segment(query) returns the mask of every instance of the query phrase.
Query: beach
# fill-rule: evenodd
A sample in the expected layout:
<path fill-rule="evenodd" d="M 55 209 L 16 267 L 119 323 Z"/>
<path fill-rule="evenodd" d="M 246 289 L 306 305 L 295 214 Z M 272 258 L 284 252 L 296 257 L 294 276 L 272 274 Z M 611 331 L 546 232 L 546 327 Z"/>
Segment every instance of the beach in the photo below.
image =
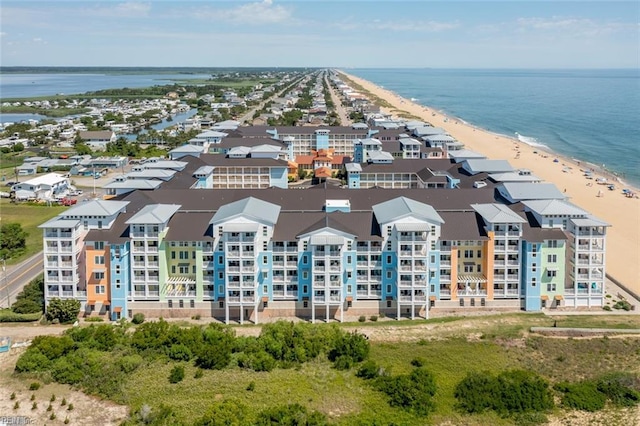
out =
<path fill-rule="evenodd" d="M 628 189 L 637 195 L 640 191 L 616 180 L 615 176 L 609 174 L 595 165 L 560 156 L 544 147 L 529 145 L 517 139 L 493 133 L 466 123 L 460 118 L 449 116 L 428 106 L 423 106 L 363 79 L 340 71 L 347 81 L 350 80 L 360 86 L 366 91 L 387 101 L 392 107 L 381 108 L 382 112 L 397 116 L 410 114 L 434 126 L 443 128 L 453 137 L 465 145 L 466 149 L 481 153 L 490 159 L 506 159 L 517 169 L 526 168 L 545 181 L 553 183 L 566 194 L 570 201 L 611 225 L 608 229 L 606 242 L 607 248 L 606 273 L 635 293 L 640 295 L 640 199 L 627 197 L 621 189 Z M 592 178 L 588 179 L 584 174 L 585 170 L 591 171 Z M 608 190 L 608 184 L 615 184 L 615 190 Z M 599 184 L 598 179 L 607 179 L 606 184 Z M 603 157 L 602 162 L 607 164 L 607 159 Z"/>

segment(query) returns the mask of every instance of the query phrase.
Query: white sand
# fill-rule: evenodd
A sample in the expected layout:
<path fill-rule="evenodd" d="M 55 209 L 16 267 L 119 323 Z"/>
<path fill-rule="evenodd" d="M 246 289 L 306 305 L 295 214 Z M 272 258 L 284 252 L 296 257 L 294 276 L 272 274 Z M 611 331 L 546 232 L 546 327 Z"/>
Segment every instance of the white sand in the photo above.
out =
<path fill-rule="evenodd" d="M 360 78 L 343 73 L 346 78 L 361 86 L 367 91 L 389 102 L 395 109 L 383 108 L 383 112 L 398 115 L 405 111 L 435 126 L 443 128 L 452 136 L 464 144 L 467 149 L 479 152 L 491 159 L 507 159 L 515 168 L 527 168 L 546 181 L 554 183 L 561 191 L 565 191 L 570 201 L 588 211 L 611 225 L 607 232 L 607 273 L 636 293 L 640 295 L 640 199 L 626 197 L 620 189 L 628 188 L 640 195 L 640 191 L 618 182 L 614 191 L 608 190 L 606 185 L 598 185 L 595 179 L 606 175 L 596 172 L 593 180 L 587 180 L 580 169 L 595 167 L 584 163 L 579 165 L 570 159 L 528 145 L 513 138 L 495 134 L 468 124 L 455 117 L 451 117 L 429 107 L 422 106 Z M 606 176 L 610 182 L 612 177 Z"/>

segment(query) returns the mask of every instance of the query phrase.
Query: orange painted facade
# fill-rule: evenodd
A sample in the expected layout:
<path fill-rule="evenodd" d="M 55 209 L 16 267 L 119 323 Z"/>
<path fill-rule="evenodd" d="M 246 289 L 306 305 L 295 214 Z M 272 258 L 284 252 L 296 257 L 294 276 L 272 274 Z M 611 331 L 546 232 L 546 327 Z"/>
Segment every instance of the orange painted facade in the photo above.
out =
<path fill-rule="evenodd" d="M 106 244 L 104 249 L 95 249 L 91 246 L 87 246 L 86 253 L 86 268 L 85 272 L 87 279 L 87 299 L 89 305 L 93 301 L 95 307 L 104 304 L 108 304 L 110 300 L 109 271 L 109 246 Z M 96 273 L 103 273 L 101 278 L 96 278 Z M 103 287 L 104 291 L 98 292 L 98 286 Z M 105 263 L 99 263 L 103 261 Z"/>
<path fill-rule="evenodd" d="M 451 300 L 457 300 L 458 297 L 457 292 L 458 268 L 458 262 L 459 264 L 458 255 L 459 250 L 457 246 L 453 246 L 451 249 L 451 284 L 450 288 L 451 294 Z"/>
<path fill-rule="evenodd" d="M 494 242 L 495 236 L 493 231 L 488 231 L 488 236 L 489 240 L 485 242 L 485 246 L 483 264 L 483 269 L 484 269 L 487 281 L 487 300 L 494 300 L 494 253 L 495 244 Z"/>

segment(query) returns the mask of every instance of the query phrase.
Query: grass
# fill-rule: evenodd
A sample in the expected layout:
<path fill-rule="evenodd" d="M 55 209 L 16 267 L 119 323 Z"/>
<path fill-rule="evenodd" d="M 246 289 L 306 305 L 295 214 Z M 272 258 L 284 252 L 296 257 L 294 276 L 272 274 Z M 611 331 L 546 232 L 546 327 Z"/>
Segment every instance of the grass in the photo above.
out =
<path fill-rule="evenodd" d="M 81 114 L 91 110 L 88 108 L 55 108 L 57 109 L 49 108 L 32 107 L 30 106 L 22 105 L 20 106 L 4 106 L 0 107 L 0 113 L 9 114 L 17 113 L 34 114 L 38 114 L 50 117 L 65 117 L 70 115 Z"/>
<path fill-rule="evenodd" d="M 16 264 L 42 250 L 42 231 L 38 226 L 67 209 L 69 207 L 59 206 L 50 206 L 21 203 L 10 203 L 8 199 L 0 199 L 0 212 L 3 223 L 17 222 L 21 224 L 23 229 L 28 233 L 26 240 L 27 249 L 23 254 L 17 257 L 8 259 L 6 263 L 10 265 Z"/>

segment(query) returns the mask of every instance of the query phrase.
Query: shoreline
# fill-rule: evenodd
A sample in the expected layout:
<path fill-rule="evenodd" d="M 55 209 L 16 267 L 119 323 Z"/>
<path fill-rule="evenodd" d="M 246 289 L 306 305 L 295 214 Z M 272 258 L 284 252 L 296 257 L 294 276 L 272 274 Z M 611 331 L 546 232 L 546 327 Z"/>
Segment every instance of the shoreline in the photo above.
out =
<path fill-rule="evenodd" d="M 640 192 L 637 187 L 624 181 L 612 172 L 590 163 L 555 152 L 549 147 L 528 144 L 513 136 L 496 133 L 467 122 L 463 119 L 449 114 L 441 110 L 420 104 L 405 98 L 390 90 L 381 87 L 367 80 L 339 70 L 340 75 L 361 87 L 365 91 L 386 101 L 391 107 L 381 107 L 381 112 L 397 117 L 404 112 L 430 124 L 445 129 L 447 133 L 465 145 L 465 149 L 478 152 L 490 159 L 505 159 L 516 169 L 526 168 L 546 182 L 554 184 L 567 195 L 569 201 L 611 225 L 607 231 L 607 264 L 606 273 L 622 283 L 635 293 L 640 295 L 640 198 L 628 198 L 621 189 L 631 190 L 637 196 Z M 591 171 L 591 177 L 585 176 L 585 170 Z M 610 184 L 616 185 L 614 190 L 607 189 Z M 608 179 L 600 185 L 597 179 Z"/>

